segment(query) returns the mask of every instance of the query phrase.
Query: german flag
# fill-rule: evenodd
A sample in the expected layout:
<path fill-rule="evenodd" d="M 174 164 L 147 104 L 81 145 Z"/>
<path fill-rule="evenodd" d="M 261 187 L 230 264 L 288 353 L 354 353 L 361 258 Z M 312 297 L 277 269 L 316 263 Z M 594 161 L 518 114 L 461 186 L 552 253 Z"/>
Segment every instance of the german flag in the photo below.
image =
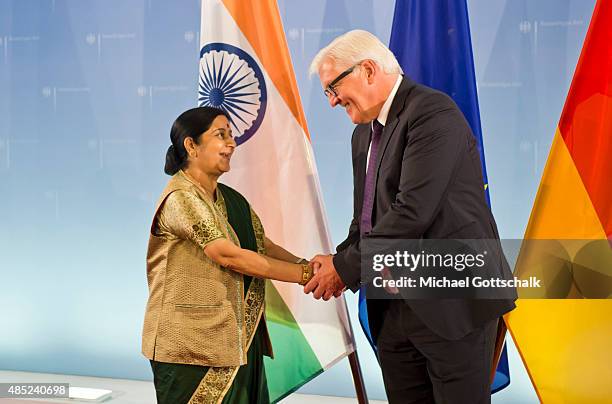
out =
<path fill-rule="evenodd" d="M 554 139 L 524 238 L 554 240 L 566 256 L 563 270 L 556 269 L 549 291 L 558 299 L 519 299 L 517 308 L 505 318 L 540 400 L 545 403 L 612 403 L 612 302 L 609 298 L 612 291 L 612 188 L 612 0 L 599 0 L 596 5 Z M 534 269 L 534 265 L 525 265 L 527 261 L 520 258 L 515 272 L 520 276 Z M 544 271 L 550 271 L 549 267 L 540 267 Z M 526 248 L 524 242 L 521 257 Z"/>

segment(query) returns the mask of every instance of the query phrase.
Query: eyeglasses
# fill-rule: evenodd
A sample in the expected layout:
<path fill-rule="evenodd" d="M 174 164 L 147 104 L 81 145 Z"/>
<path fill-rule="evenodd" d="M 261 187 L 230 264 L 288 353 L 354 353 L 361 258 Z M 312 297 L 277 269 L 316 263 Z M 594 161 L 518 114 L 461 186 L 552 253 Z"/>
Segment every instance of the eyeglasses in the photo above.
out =
<path fill-rule="evenodd" d="M 335 87 L 336 87 L 339 82 L 348 75 L 353 72 L 353 71 L 359 64 L 359 63 L 352 66 L 343 72 L 328 84 L 324 91 L 325 96 L 328 98 L 331 96 L 337 97 L 339 95 L 338 94 Z"/>

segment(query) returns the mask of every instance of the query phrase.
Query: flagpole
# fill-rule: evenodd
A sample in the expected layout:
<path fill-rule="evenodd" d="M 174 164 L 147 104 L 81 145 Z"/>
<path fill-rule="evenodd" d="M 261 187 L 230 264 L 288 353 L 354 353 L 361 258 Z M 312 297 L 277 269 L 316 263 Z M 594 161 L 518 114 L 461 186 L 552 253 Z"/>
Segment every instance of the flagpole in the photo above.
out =
<path fill-rule="evenodd" d="M 346 313 L 346 317 L 351 334 L 353 350 L 348 356 L 350 366 L 353 380 L 354 382 L 357 399 L 359 404 L 367 404 L 369 403 L 366 391 L 360 364 L 357 352 L 357 348 L 354 335 L 352 324 L 346 303 L 346 301 L 343 296 L 342 298 L 344 301 L 344 306 Z"/>
<path fill-rule="evenodd" d="M 503 348 L 505 343 L 505 339 L 507 328 L 504 318 L 502 316 L 499 320 L 496 335 L 496 341 L 495 343 L 493 359 L 491 371 L 490 380 L 492 386 L 495 378 L 496 372 L 501 356 Z"/>
<path fill-rule="evenodd" d="M 368 400 L 360 365 L 356 349 L 348 355 L 350 365 L 353 379 L 357 396 L 358 402 L 360 404 L 368 404 Z"/>

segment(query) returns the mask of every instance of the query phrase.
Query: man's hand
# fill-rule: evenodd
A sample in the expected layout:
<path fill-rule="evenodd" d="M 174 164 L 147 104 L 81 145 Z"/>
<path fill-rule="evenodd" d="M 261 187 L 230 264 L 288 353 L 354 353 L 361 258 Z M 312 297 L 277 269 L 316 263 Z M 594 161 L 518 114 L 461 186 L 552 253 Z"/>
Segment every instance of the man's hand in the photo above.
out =
<path fill-rule="evenodd" d="M 317 255 L 310 260 L 311 263 L 316 270 L 314 276 L 304 287 L 304 293 L 309 294 L 307 293 L 313 292 L 313 297 L 318 300 L 322 297 L 325 301 L 329 300 L 332 296 L 339 297 L 342 293 L 345 287 L 343 282 L 337 273 L 332 260 L 332 255 Z"/>
<path fill-rule="evenodd" d="M 381 275 L 383 279 L 388 281 L 394 279 L 390 271 L 387 267 L 384 267 L 381 272 Z M 397 287 L 393 286 L 384 286 L 385 290 L 390 294 L 397 294 L 399 293 L 399 289 Z"/>

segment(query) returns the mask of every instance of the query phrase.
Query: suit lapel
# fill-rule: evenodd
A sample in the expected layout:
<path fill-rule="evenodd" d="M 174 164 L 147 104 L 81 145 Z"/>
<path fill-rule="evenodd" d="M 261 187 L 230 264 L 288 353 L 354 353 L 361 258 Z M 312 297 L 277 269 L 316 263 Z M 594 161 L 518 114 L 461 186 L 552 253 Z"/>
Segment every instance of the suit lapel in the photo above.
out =
<path fill-rule="evenodd" d="M 369 123 L 357 126 L 356 142 L 357 140 L 356 149 L 356 159 L 355 164 L 357 164 L 356 171 L 356 191 L 358 211 L 361 212 L 361 208 L 363 203 L 363 196 L 365 179 L 367 167 L 367 157 L 371 136 L 371 131 Z"/>
<path fill-rule="evenodd" d="M 404 107 L 409 90 L 414 86 L 414 82 L 404 76 L 391 105 L 387 119 L 387 123 L 384 127 L 379 146 L 375 169 L 376 176 L 375 177 L 375 184 L 377 183 L 381 162 L 387 147 L 391 138 L 392 137 L 399 122 L 399 116 Z"/>
<path fill-rule="evenodd" d="M 379 171 L 383 156 L 387 146 L 397 125 L 399 122 L 399 118 L 395 117 L 390 121 L 386 124 L 384 128 L 382 133 L 378 151 L 377 153 L 377 157 L 375 169 L 376 176 L 375 179 L 375 184 L 377 183 Z"/>

